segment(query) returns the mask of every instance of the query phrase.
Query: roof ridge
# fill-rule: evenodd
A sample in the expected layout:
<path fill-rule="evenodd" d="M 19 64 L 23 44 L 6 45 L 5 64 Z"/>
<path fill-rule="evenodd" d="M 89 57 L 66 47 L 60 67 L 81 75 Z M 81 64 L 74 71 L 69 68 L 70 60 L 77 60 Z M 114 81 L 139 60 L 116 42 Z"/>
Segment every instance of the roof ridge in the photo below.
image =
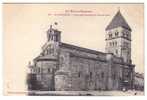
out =
<path fill-rule="evenodd" d="M 87 48 L 83 47 L 81 47 L 74 45 L 61 42 L 60 46 L 71 47 L 75 49 L 78 49 L 83 51 L 84 50 L 87 52 L 99 53 L 104 54 L 106 53 L 99 51 Z"/>

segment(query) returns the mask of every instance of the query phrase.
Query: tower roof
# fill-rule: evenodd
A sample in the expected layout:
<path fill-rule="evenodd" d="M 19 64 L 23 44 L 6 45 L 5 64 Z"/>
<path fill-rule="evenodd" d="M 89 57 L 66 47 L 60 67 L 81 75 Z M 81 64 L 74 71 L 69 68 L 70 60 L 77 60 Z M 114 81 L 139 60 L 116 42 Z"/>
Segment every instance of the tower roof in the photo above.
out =
<path fill-rule="evenodd" d="M 120 27 L 122 27 L 129 30 L 130 32 L 131 30 L 131 28 L 130 27 L 122 15 L 120 11 L 121 10 L 119 10 L 116 15 L 115 15 L 110 23 L 106 28 L 106 30 L 108 30 L 122 26 Z"/>

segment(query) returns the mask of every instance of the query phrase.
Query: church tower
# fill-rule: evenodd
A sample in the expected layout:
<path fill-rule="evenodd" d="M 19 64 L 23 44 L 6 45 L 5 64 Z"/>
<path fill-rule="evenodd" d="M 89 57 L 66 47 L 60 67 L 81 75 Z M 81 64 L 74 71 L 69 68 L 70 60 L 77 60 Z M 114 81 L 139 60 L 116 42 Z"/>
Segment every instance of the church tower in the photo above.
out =
<path fill-rule="evenodd" d="M 61 31 L 60 31 L 56 28 L 57 24 L 55 21 L 54 25 L 50 25 L 50 27 L 47 32 L 47 42 L 43 45 L 42 49 L 43 51 L 43 55 L 50 55 L 57 56 L 58 54 L 59 44 L 61 41 Z"/>
<path fill-rule="evenodd" d="M 53 25 L 50 25 L 50 27 L 47 32 L 47 36 L 48 42 L 53 42 L 51 43 L 60 42 L 61 36 L 60 38 L 60 33 L 61 33 L 57 28 L 56 30 L 57 22 L 55 22 L 53 27 Z"/>
<path fill-rule="evenodd" d="M 122 57 L 124 61 L 125 62 L 127 63 L 131 63 L 131 31 L 132 31 L 130 27 L 122 15 L 120 11 L 120 9 L 113 18 L 109 25 L 107 26 L 105 30 L 106 30 L 106 46 L 105 50 L 106 48 L 106 53 L 113 53 L 114 55 L 118 57 Z"/>

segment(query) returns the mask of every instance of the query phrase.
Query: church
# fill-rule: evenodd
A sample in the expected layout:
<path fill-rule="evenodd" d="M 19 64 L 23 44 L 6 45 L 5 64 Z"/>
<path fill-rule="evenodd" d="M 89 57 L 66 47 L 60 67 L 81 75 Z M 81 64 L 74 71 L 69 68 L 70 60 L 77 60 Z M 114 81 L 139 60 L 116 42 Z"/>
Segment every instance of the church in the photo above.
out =
<path fill-rule="evenodd" d="M 132 62 L 131 57 L 131 31 L 132 31 L 130 27 L 119 10 L 105 29 L 106 32 L 105 37 L 106 46 L 105 48 L 105 52 L 101 52 L 65 43 L 61 42 L 61 34 L 62 34 L 60 30 L 56 29 L 51 25 L 47 32 L 47 39 L 46 43 L 42 47 L 42 51 L 37 57 L 33 59 L 33 64 L 28 64 L 29 71 L 27 74 L 27 82 L 28 90 L 51 91 L 86 91 L 90 90 L 97 91 L 104 90 L 102 91 L 117 90 L 121 90 L 124 88 L 133 89 L 134 83 L 135 66 Z"/>

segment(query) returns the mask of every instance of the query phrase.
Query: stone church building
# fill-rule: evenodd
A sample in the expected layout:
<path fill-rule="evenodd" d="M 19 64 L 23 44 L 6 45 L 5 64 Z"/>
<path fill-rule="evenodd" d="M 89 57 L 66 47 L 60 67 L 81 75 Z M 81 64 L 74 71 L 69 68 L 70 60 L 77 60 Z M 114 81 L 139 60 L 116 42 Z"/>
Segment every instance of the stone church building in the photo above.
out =
<path fill-rule="evenodd" d="M 33 64 L 28 64 L 29 70 L 27 79 L 28 89 L 29 90 L 54 91 L 77 91 L 100 90 L 120 90 L 123 88 L 131 89 L 133 88 L 134 80 L 134 71 L 135 65 L 132 64 L 131 55 L 131 29 L 122 15 L 120 11 L 118 11 L 110 23 L 106 28 L 105 40 L 106 42 L 106 52 L 101 52 L 93 50 L 86 48 L 80 47 L 73 45 L 61 42 L 61 31 L 57 29 L 56 29 L 51 25 L 47 32 L 47 39 L 46 43 L 42 46 L 42 52 L 35 59 L 34 57 Z"/>

